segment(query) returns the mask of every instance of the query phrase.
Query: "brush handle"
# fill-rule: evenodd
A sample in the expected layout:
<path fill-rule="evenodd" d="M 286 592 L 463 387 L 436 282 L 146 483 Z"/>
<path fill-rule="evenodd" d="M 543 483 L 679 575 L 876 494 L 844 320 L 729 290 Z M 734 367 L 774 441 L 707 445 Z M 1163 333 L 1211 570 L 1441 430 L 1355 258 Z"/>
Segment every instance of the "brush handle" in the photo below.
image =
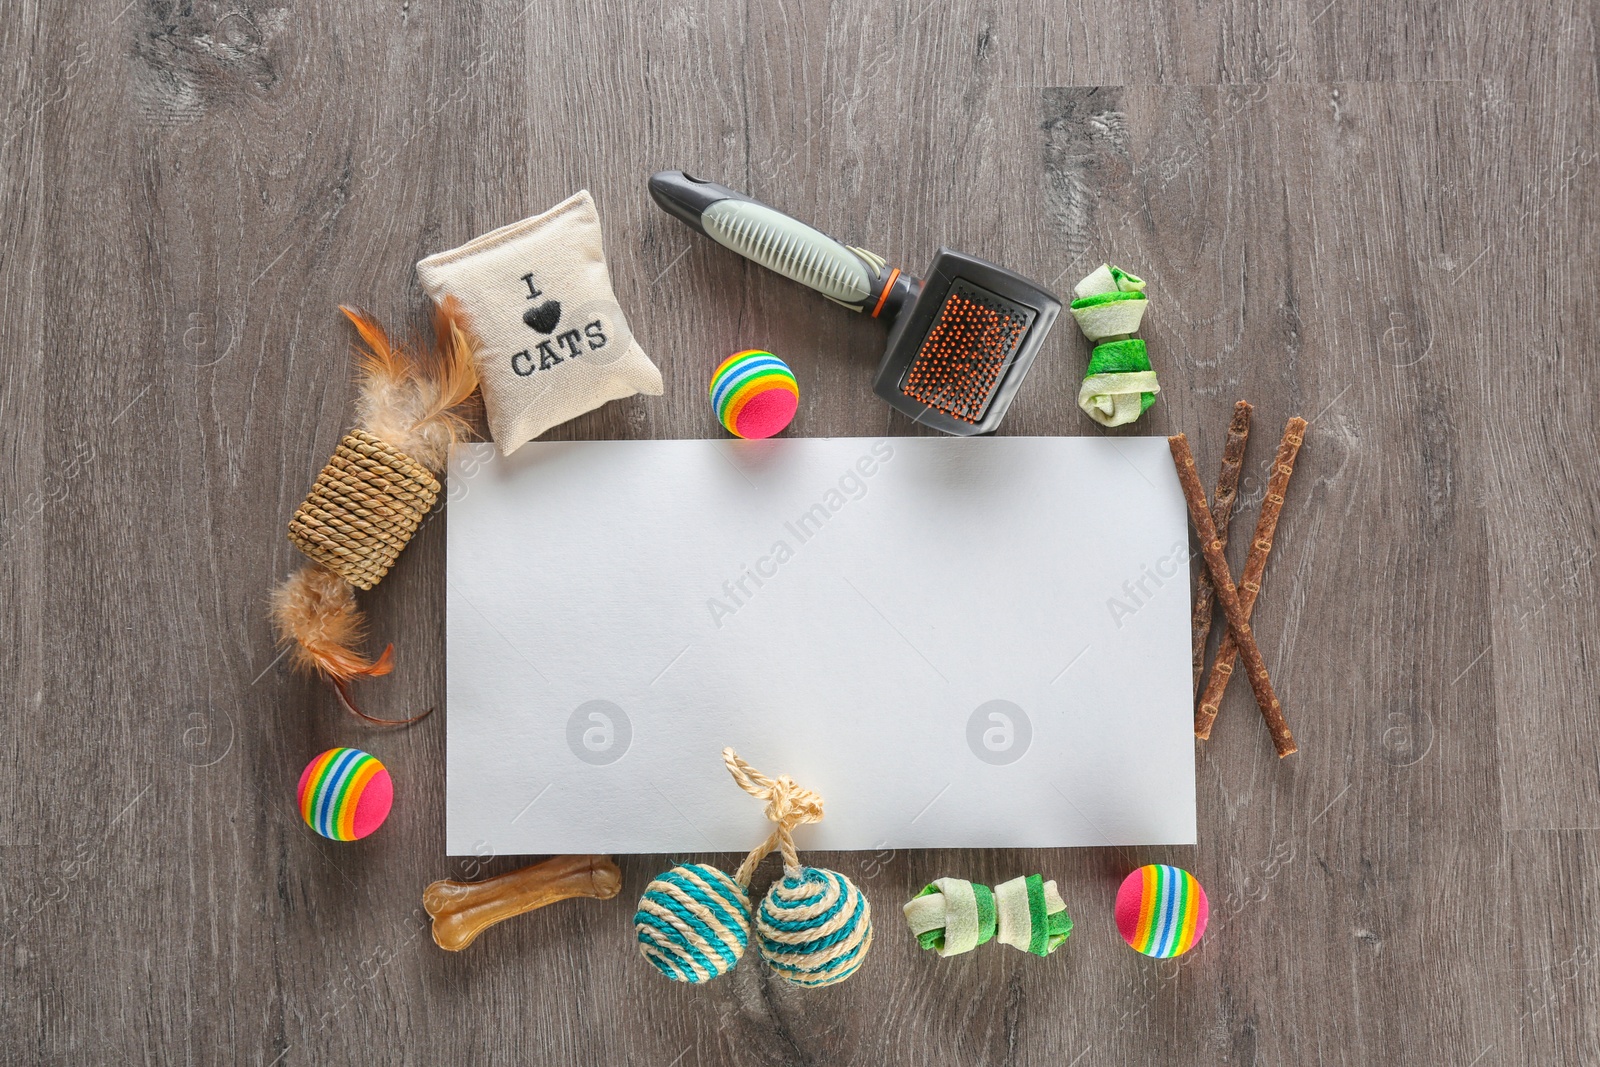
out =
<path fill-rule="evenodd" d="M 649 182 L 650 194 L 665 211 L 742 256 L 817 291 L 845 307 L 877 317 L 887 311 L 891 318 L 917 289 L 917 280 L 888 265 L 883 258 L 871 252 L 844 244 L 767 205 L 721 185 L 688 176 L 679 170 L 654 173 Z"/>

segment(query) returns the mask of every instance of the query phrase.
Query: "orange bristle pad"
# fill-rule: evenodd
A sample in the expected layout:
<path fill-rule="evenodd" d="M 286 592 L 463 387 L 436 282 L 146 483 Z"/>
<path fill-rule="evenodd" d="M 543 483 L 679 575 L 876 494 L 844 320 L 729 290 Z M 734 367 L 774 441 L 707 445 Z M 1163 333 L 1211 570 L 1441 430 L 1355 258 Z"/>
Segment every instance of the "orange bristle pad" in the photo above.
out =
<path fill-rule="evenodd" d="M 902 387 L 903 394 L 951 417 L 968 422 L 980 422 L 1036 315 L 1036 311 L 961 279 L 955 280 L 921 348 L 907 370 Z"/>

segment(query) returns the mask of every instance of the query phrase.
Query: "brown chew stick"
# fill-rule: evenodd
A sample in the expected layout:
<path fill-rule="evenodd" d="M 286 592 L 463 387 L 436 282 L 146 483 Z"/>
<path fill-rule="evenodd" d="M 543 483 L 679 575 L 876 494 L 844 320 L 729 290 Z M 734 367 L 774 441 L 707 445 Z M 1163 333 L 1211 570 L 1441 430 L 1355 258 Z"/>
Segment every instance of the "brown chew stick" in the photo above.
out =
<path fill-rule="evenodd" d="M 596 855 L 560 856 L 525 868 L 473 883 L 440 880 L 429 885 L 423 895 L 423 906 L 433 920 L 432 937 L 440 948 L 458 952 L 471 944 L 484 929 L 496 923 L 564 899 L 585 897 L 602 900 L 616 896 L 621 886 L 621 871 L 608 857 Z"/>
<path fill-rule="evenodd" d="M 1230 521 L 1237 495 L 1237 488 L 1249 434 L 1252 405 L 1240 399 L 1236 404 L 1229 426 L 1221 467 L 1211 505 L 1212 520 L 1225 551 Z M 1201 570 L 1192 614 L 1192 641 L 1193 689 L 1199 695 L 1205 655 L 1213 618 L 1214 590 L 1208 570 Z"/>
<path fill-rule="evenodd" d="M 1239 585 L 1241 603 L 1245 616 L 1249 618 L 1259 594 L 1275 532 L 1306 426 L 1305 420 L 1295 416 L 1288 421 L 1277 451 L 1261 511 Z M 1231 632 L 1224 635 L 1196 714 L 1195 733 L 1201 739 L 1208 739 L 1231 676 L 1238 649 Z"/>
<path fill-rule="evenodd" d="M 1273 691 L 1266 668 L 1243 610 L 1206 503 L 1205 495 L 1186 437 L 1180 433 L 1168 439 L 1192 522 L 1195 526 L 1205 560 L 1214 582 L 1217 597 L 1237 644 L 1258 703 L 1266 719 L 1280 759 L 1298 750 L 1283 717 L 1280 702 Z"/>

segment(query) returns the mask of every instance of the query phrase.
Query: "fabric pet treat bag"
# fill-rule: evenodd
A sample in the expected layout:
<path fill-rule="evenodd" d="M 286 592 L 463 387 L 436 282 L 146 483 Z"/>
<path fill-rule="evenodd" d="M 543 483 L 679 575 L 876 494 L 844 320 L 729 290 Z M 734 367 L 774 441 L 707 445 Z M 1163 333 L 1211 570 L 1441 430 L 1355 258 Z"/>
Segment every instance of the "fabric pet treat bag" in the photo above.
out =
<path fill-rule="evenodd" d="M 603 251 L 600 221 L 591 195 L 584 189 L 546 212 L 485 234 L 455 249 L 430 256 L 416 264 L 421 285 L 437 303 L 453 297 L 459 303 L 477 341 L 475 359 L 491 433 L 503 456 L 550 428 L 610 401 L 638 394 L 661 395 L 662 375 L 633 338 L 613 291 Z"/>

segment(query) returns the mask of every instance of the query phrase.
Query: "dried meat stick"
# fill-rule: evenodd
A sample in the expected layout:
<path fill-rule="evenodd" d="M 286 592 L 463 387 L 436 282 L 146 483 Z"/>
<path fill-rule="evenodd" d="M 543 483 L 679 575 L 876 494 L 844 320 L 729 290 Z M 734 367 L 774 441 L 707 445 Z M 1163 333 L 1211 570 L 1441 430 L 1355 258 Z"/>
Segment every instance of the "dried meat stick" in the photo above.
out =
<path fill-rule="evenodd" d="M 1282 714 L 1281 704 L 1272 689 L 1268 673 L 1243 610 L 1208 509 L 1204 491 L 1185 435 L 1179 434 L 1167 438 L 1192 522 L 1195 526 L 1205 560 L 1214 582 L 1216 595 L 1235 638 L 1257 701 L 1267 721 L 1279 758 L 1294 753 L 1297 749 Z"/>
<path fill-rule="evenodd" d="M 1236 404 L 1228 429 L 1224 454 L 1211 507 L 1212 518 L 1225 551 L 1227 543 L 1230 520 L 1237 495 L 1237 487 L 1250 429 L 1251 405 L 1241 399 Z M 1208 570 L 1201 570 L 1192 616 L 1192 648 L 1193 688 L 1198 697 L 1204 666 L 1204 659 L 1213 617 L 1214 589 Z M 1200 735 L 1199 717 L 1197 713 L 1196 734 Z"/>
<path fill-rule="evenodd" d="M 1239 585 L 1241 606 L 1247 619 L 1251 614 L 1259 593 L 1275 532 L 1306 426 L 1305 420 L 1296 417 L 1289 420 L 1278 448 L 1261 511 Z M 1208 739 L 1222 699 L 1231 678 L 1237 650 L 1232 633 L 1224 635 L 1196 715 L 1196 737 Z"/>
<path fill-rule="evenodd" d="M 1239 652 L 1245 663 L 1248 677 L 1280 758 L 1296 752 L 1297 748 L 1283 716 L 1281 704 L 1273 691 L 1267 670 L 1243 609 L 1206 502 L 1205 496 L 1186 437 L 1180 434 L 1169 437 L 1169 445 L 1185 498 L 1215 590 Z"/>

